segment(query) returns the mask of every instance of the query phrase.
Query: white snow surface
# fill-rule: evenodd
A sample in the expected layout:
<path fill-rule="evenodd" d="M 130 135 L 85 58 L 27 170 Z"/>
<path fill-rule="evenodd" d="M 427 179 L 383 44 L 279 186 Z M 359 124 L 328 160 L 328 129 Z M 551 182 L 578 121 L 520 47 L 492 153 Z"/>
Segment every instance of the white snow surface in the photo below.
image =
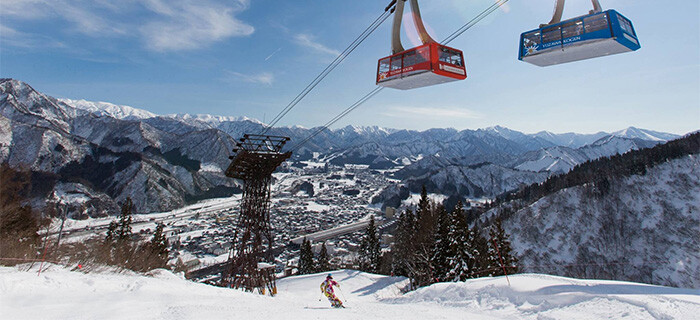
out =
<path fill-rule="evenodd" d="M 108 116 L 119 119 L 132 120 L 149 119 L 158 115 L 145 110 L 123 105 L 118 105 L 106 102 L 96 102 L 83 100 L 61 99 L 57 99 L 75 108 L 85 110 L 97 115 Z"/>
<path fill-rule="evenodd" d="M 342 285 L 336 291 L 348 309 L 333 309 L 321 294 L 319 287 L 327 273 L 284 278 L 278 281 L 278 296 L 271 297 L 191 282 L 166 270 L 156 270 L 145 276 L 131 273 L 93 272 L 85 273 L 50 264 L 38 275 L 36 265 L 27 271 L 28 266 L 0 267 L 0 302 L 3 319 L 332 319 L 555 319 L 695 319 L 700 312 L 700 291 L 615 281 L 583 280 L 535 274 L 522 274 L 505 277 L 475 279 L 459 283 L 440 283 L 403 295 L 400 290 L 408 282 L 403 278 L 382 276 L 350 270 L 333 271 L 334 279 Z"/>

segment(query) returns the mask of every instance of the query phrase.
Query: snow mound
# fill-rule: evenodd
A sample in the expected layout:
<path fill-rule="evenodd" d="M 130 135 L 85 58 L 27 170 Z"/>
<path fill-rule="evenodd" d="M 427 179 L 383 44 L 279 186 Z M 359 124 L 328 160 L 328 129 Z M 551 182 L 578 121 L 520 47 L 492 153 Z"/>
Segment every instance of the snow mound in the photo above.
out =
<path fill-rule="evenodd" d="M 350 270 L 331 271 L 331 275 L 342 285 L 336 291 L 348 309 L 333 309 L 321 294 L 319 286 L 328 273 L 323 273 L 285 278 L 278 281 L 278 294 L 275 298 L 191 282 L 164 270 L 156 270 L 145 276 L 128 273 L 84 273 L 52 265 L 38 276 L 36 267 L 27 272 L 25 267 L 0 267 L 0 300 L 2 304 L 2 318 L 13 319 L 332 319 L 619 319 L 690 319 L 700 313 L 700 291 L 615 281 L 582 280 L 534 274 L 522 274 L 509 277 L 510 286 L 504 277 L 476 279 L 461 283 L 439 283 L 404 295 L 400 292 L 407 284 L 406 278 L 381 276 Z"/>
<path fill-rule="evenodd" d="M 595 280 L 584 280 L 537 274 L 520 274 L 507 277 L 485 278 L 456 283 L 440 283 L 411 292 L 400 298 L 394 299 L 394 303 L 416 304 L 420 303 L 433 304 L 469 310 L 504 318 L 563 319 L 688 319 L 700 309 L 700 290 L 681 289 L 619 281 Z"/>

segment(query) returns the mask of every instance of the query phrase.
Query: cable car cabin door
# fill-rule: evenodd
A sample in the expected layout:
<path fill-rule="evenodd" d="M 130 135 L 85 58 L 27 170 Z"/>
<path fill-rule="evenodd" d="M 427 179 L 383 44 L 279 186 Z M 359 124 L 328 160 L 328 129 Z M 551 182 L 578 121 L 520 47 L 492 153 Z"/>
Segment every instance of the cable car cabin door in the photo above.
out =
<path fill-rule="evenodd" d="M 376 83 L 380 86 L 398 89 L 405 90 L 434 85 L 449 82 L 466 79 L 467 76 L 462 52 L 456 49 L 434 43 L 430 43 L 411 49 L 407 50 L 379 60 L 378 65 Z"/>

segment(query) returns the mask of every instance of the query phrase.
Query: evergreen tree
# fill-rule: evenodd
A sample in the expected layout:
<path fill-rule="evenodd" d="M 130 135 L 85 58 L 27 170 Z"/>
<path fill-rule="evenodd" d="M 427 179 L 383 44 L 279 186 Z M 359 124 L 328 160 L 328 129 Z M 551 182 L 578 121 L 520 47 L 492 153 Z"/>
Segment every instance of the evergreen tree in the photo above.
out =
<path fill-rule="evenodd" d="M 421 220 L 421 215 L 429 211 L 431 204 L 429 197 L 428 199 L 427 190 L 425 186 L 426 185 L 422 185 L 421 192 L 421 196 L 419 200 L 418 209 L 416 212 L 416 221 Z"/>
<path fill-rule="evenodd" d="M 370 219 L 369 224 L 362 239 L 360 244 L 359 255 L 360 269 L 365 272 L 378 273 L 380 260 L 381 257 L 380 244 L 375 225 L 374 215 Z"/>
<path fill-rule="evenodd" d="M 467 279 L 471 271 L 469 267 L 469 261 L 472 255 L 471 248 L 468 237 L 468 230 L 465 219 L 461 201 L 459 201 L 450 215 L 450 222 L 447 233 L 447 238 L 449 241 L 449 245 L 451 256 L 448 262 L 448 271 L 446 277 L 446 281 L 463 281 Z"/>
<path fill-rule="evenodd" d="M 324 241 L 322 245 L 320 252 L 318 256 L 317 264 L 316 269 L 317 272 L 323 272 L 328 271 L 331 269 L 330 264 L 329 257 L 326 246 Z"/>
<path fill-rule="evenodd" d="M 410 274 L 410 270 L 409 265 L 412 257 L 414 242 L 413 240 L 415 231 L 415 219 L 412 210 L 408 209 L 398 217 L 398 225 L 395 234 L 394 246 L 392 249 L 393 258 L 392 263 L 392 273 L 396 276 L 404 276 L 408 277 Z"/>
<path fill-rule="evenodd" d="M 128 196 L 122 205 L 120 214 L 118 219 L 111 222 L 107 230 L 104 244 L 105 246 L 104 259 L 111 263 L 124 267 L 136 269 L 132 267 L 137 264 L 135 260 L 143 262 L 146 258 L 132 259 L 137 247 L 131 243 L 132 233 L 131 225 L 132 221 L 133 203 Z"/>
<path fill-rule="evenodd" d="M 304 238 L 300 251 L 299 270 L 299 274 L 309 274 L 314 272 L 314 255 L 312 250 L 310 241 Z"/>
<path fill-rule="evenodd" d="M 496 218 L 496 219 L 490 230 L 489 248 L 490 246 L 489 254 L 490 258 L 489 259 L 491 265 L 494 270 L 491 274 L 495 276 L 504 275 L 504 269 L 509 274 L 518 273 L 517 259 L 513 254 L 511 245 L 507 235 L 502 226 L 502 222 L 500 218 Z"/>
<path fill-rule="evenodd" d="M 121 208 L 121 213 L 119 219 L 118 227 L 116 233 L 117 240 L 122 241 L 126 240 L 131 239 L 132 233 L 131 222 L 132 224 L 132 214 L 134 207 L 132 200 L 128 197 L 127 197 Z"/>
<path fill-rule="evenodd" d="M 105 240 L 106 244 L 113 245 L 116 239 L 116 231 L 118 227 L 118 223 L 115 221 L 111 221 L 108 227 L 106 234 Z"/>
<path fill-rule="evenodd" d="M 428 198 L 425 186 L 423 186 L 419 203 L 418 211 L 416 213 L 416 224 L 417 228 L 414 234 L 414 250 L 412 256 L 412 273 L 411 277 L 417 286 L 424 286 L 429 285 L 434 282 L 433 269 L 432 263 L 434 235 L 436 230 L 437 211 L 433 202 Z"/>
<path fill-rule="evenodd" d="M 470 270 L 469 275 L 470 278 L 476 278 L 489 275 L 489 272 L 492 267 L 489 258 L 489 251 L 488 240 L 483 237 L 475 225 L 474 227 L 468 231 L 467 244 L 467 249 L 469 253 L 468 269 Z"/>
<path fill-rule="evenodd" d="M 151 259 L 148 260 L 151 261 L 148 267 L 153 268 L 163 268 L 167 265 L 169 252 L 167 240 L 163 231 L 164 229 L 164 223 L 158 223 L 155 230 L 151 241 L 147 244 L 147 248 L 150 253 Z"/>
<path fill-rule="evenodd" d="M 440 282 L 447 281 L 447 277 L 450 270 L 449 260 L 453 259 L 454 254 L 451 249 L 452 239 L 449 238 L 449 231 L 451 222 L 449 216 L 443 206 L 439 206 L 437 209 L 437 225 L 435 229 L 431 261 L 433 280 Z"/>

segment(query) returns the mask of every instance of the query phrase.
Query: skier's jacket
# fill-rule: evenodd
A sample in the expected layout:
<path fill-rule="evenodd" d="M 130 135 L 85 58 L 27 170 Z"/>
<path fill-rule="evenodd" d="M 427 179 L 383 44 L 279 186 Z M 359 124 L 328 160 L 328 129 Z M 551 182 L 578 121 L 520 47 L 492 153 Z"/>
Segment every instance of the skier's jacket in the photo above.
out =
<path fill-rule="evenodd" d="M 327 279 L 321 283 L 320 287 L 322 292 L 325 293 L 333 295 L 334 293 L 333 285 L 334 286 L 339 286 L 339 284 L 333 280 L 331 279 Z"/>
<path fill-rule="evenodd" d="M 339 284 L 330 278 L 329 276 L 326 280 L 321 283 L 320 288 L 323 293 L 328 299 L 332 307 L 339 308 L 344 308 L 342 301 L 336 297 L 334 293 L 333 286 L 339 287 Z"/>

